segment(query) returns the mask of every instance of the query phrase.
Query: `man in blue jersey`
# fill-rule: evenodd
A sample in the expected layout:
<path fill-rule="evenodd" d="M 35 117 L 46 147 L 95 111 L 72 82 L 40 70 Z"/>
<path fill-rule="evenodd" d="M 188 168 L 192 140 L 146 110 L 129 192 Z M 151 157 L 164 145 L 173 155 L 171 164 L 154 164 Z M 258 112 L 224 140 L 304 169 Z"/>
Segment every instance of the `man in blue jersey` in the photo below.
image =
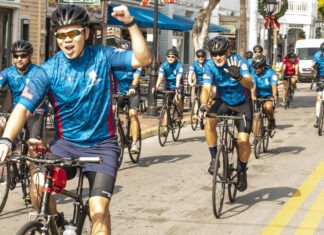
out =
<path fill-rule="evenodd" d="M 178 109 L 180 113 L 180 115 L 181 119 L 183 116 L 183 112 L 182 93 L 181 95 L 183 88 L 182 84 L 183 68 L 183 64 L 179 61 L 178 60 L 179 55 L 177 50 L 173 48 L 167 50 L 166 57 L 167 55 L 167 61 L 163 62 L 159 68 L 158 77 L 155 88 L 153 88 L 157 91 L 164 78 L 166 80 L 165 84 L 165 88 L 168 90 L 176 89 L 177 93 L 174 98 Z"/>
<path fill-rule="evenodd" d="M 11 51 L 13 54 L 13 61 L 14 65 L 7 68 L 3 70 L 0 74 L 0 89 L 1 89 L 8 85 L 11 93 L 13 107 L 16 106 L 22 94 L 23 90 L 25 86 L 33 77 L 35 72 L 38 68 L 38 66 L 32 63 L 33 45 L 28 41 L 22 40 L 18 40 L 12 44 Z M 33 144 L 40 143 L 43 136 L 43 126 L 44 116 L 46 113 L 47 107 L 44 101 L 40 107 L 36 109 L 32 115 L 28 118 L 25 124 L 26 131 L 27 137 L 27 144 Z M 35 154 L 30 147 L 29 152 L 33 157 Z M 1 133 L 3 132 L 4 126 L 1 126 Z"/>
<path fill-rule="evenodd" d="M 201 98 L 201 112 L 215 113 L 221 115 L 231 114 L 241 116 L 244 114 L 246 120 L 239 120 L 235 122 L 238 132 L 239 156 L 240 164 L 238 174 L 238 183 L 237 187 L 239 191 L 244 191 L 247 187 L 247 178 L 246 174 L 247 164 L 251 152 L 251 148 L 249 140 L 252 124 L 252 105 L 250 89 L 253 87 L 253 83 L 246 60 L 237 54 L 230 54 L 229 40 L 223 36 L 218 36 L 208 41 L 208 48 L 212 59 L 207 62 L 204 67 L 204 83 Z M 218 120 L 214 118 L 207 118 L 205 130 L 206 141 L 211 155 L 211 160 L 208 172 L 213 175 L 215 159 L 217 152 L 217 134 L 216 127 Z M 219 97 L 213 105 L 207 111 L 207 103 L 209 96 L 211 85 L 215 83 L 217 87 L 217 97 Z"/>
<path fill-rule="evenodd" d="M 316 52 L 314 56 L 313 57 L 313 68 L 315 68 L 317 72 L 316 77 L 317 75 L 317 85 L 316 92 L 317 90 L 316 109 L 316 122 L 314 126 L 316 128 L 318 127 L 318 123 L 320 110 L 320 106 L 322 97 L 322 92 L 324 88 L 324 86 L 321 85 L 322 82 L 324 82 L 324 41 L 320 46 L 320 50 Z"/>
<path fill-rule="evenodd" d="M 251 64 L 254 69 L 251 73 L 254 85 L 251 91 L 252 93 L 252 100 L 256 100 L 256 98 L 265 98 L 269 99 L 273 98 L 276 104 L 278 100 L 277 93 L 277 89 L 278 79 L 276 74 L 274 70 L 267 66 L 267 61 L 265 55 L 259 55 L 253 59 Z M 269 124 L 271 129 L 275 129 L 276 127 L 274 113 L 274 106 L 272 101 L 268 101 L 264 103 L 264 108 L 265 112 L 269 117 Z M 255 123 L 253 124 L 253 131 L 255 127 Z M 255 131 L 252 132 L 256 133 Z"/>
<path fill-rule="evenodd" d="M 127 7 L 123 5 L 113 8 L 112 16 L 125 24 L 129 31 L 134 45 L 133 51 L 122 51 L 115 48 L 100 45 L 96 47 L 90 46 L 85 46 L 85 42 L 89 37 L 90 32 L 89 23 L 89 16 L 84 8 L 74 5 L 61 5 L 52 14 L 51 23 L 54 30 L 58 45 L 61 50 L 43 64 L 41 69 L 35 72 L 32 80 L 27 84 L 19 101 L 12 113 L 0 142 L 0 157 L 2 162 L 10 150 L 12 141 L 27 119 L 44 98 L 46 94 L 54 108 L 55 116 L 55 138 L 50 144 L 52 153 L 60 157 L 87 156 L 103 157 L 103 164 L 86 164 L 84 170 L 89 182 L 90 192 L 89 204 L 92 223 L 92 234 L 111 234 L 109 207 L 114 188 L 118 167 L 118 159 L 120 151 L 116 137 L 112 109 L 112 101 L 111 97 L 112 81 L 110 77 L 111 69 L 131 71 L 136 68 L 148 65 L 151 61 L 150 53 L 142 33 L 136 24 L 136 19 L 130 15 Z M 34 178 L 38 186 L 33 185 L 34 189 L 34 208 L 38 208 L 40 190 L 42 190 L 43 180 L 39 173 L 38 181 Z M 50 201 L 50 210 L 53 214 L 57 213 L 54 199 Z M 69 177 L 74 173 L 69 170 L 67 173 Z"/>

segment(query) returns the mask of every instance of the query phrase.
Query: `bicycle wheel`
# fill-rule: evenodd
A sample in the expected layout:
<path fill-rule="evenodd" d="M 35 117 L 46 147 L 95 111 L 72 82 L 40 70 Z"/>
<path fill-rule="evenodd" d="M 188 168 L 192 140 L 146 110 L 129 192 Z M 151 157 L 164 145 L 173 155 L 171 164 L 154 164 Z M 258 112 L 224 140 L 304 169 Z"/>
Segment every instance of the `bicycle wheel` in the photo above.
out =
<path fill-rule="evenodd" d="M 17 235 L 29 235 L 46 234 L 50 234 L 50 232 L 46 233 L 42 233 L 43 224 L 41 222 L 35 221 L 30 221 L 28 222 L 22 226 L 16 234 Z"/>
<path fill-rule="evenodd" d="M 140 156 L 141 152 L 142 138 L 141 133 L 141 129 L 139 125 L 138 138 L 137 143 L 139 147 L 139 149 L 138 153 L 132 153 L 131 150 L 131 145 L 133 142 L 132 136 L 130 136 L 130 141 L 128 145 L 128 149 L 130 158 L 133 163 L 138 163 L 139 161 Z"/>
<path fill-rule="evenodd" d="M 324 113 L 324 101 L 321 101 L 320 110 L 318 124 L 318 135 L 321 136 L 322 136 L 323 125 Z"/>
<path fill-rule="evenodd" d="M 191 109 L 191 126 L 192 130 L 196 131 L 198 124 L 198 108 L 199 110 L 198 104 L 198 100 L 196 99 L 195 98 Z"/>
<path fill-rule="evenodd" d="M 173 108 L 171 110 L 172 130 L 172 137 L 174 141 L 177 141 L 179 139 L 180 131 L 182 123 L 182 121 L 180 117 L 179 113 L 176 107 L 174 105 Z"/>
<path fill-rule="evenodd" d="M 79 235 L 84 234 L 84 235 L 91 234 L 92 228 L 92 222 L 90 217 L 89 210 L 88 201 L 81 211 L 80 215 L 78 219 L 76 233 L 77 234 Z"/>
<path fill-rule="evenodd" d="M 286 100 L 285 109 L 288 109 L 290 107 L 291 95 L 291 87 L 288 86 L 286 94 Z"/>
<path fill-rule="evenodd" d="M 227 159 L 226 152 L 223 145 L 222 145 L 220 146 L 219 146 L 217 155 L 216 155 L 214 172 L 213 177 L 212 195 L 213 211 L 216 218 L 219 218 L 221 214 L 222 209 L 224 200 L 225 186 L 227 174 L 226 176 L 226 161 Z"/>
<path fill-rule="evenodd" d="M 262 143 L 262 133 L 263 121 L 261 116 L 260 113 L 257 117 L 256 125 L 256 129 L 257 129 L 256 133 L 254 133 L 254 154 L 256 159 L 259 159 L 261 151 Z"/>
<path fill-rule="evenodd" d="M 263 146 L 263 152 L 267 152 L 269 144 L 270 134 L 271 136 L 271 131 L 269 127 L 269 120 L 265 115 L 263 118 L 262 138 Z"/>
<path fill-rule="evenodd" d="M 119 145 L 121 150 L 118 160 L 118 169 L 121 165 L 123 160 L 124 150 L 125 143 L 124 142 L 123 134 L 122 125 L 120 121 L 118 121 L 116 128 L 116 132 L 118 141 L 118 145 Z"/>
<path fill-rule="evenodd" d="M 167 126 L 166 127 L 167 123 L 165 119 L 166 113 L 166 107 L 162 107 L 161 111 L 160 112 L 159 120 L 158 125 L 158 136 L 159 142 L 162 147 L 165 145 L 168 136 L 169 130 Z"/>
<path fill-rule="evenodd" d="M 239 157 L 238 146 L 236 140 L 234 140 L 233 147 L 229 154 L 228 153 L 229 165 L 229 170 L 228 174 L 229 176 L 228 193 L 230 202 L 234 202 L 236 198 L 237 190 L 238 176 L 237 171 L 238 173 L 239 161 Z"/>
<path fill-rule="evenodd" d="M 11 176 L 11 165 L 9 161 L 2 161 L 4 162 L 0 163 L 0 213 L 2 212 L 6 203 L 8 197 L 9 191 L 10 182 Z"/>

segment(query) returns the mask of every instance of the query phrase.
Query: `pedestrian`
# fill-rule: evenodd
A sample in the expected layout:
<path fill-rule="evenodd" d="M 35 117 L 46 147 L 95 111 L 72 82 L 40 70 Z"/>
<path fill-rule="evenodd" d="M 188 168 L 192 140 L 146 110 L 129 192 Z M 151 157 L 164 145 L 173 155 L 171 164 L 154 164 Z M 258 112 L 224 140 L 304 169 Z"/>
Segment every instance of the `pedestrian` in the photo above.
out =
<path fill-rule="evenodd" d="M 151 61 L 150 53 L 143 35 L 137 25 L 135 18 L 130 15 L 127 7 L 123 5 L 115 7 L 111 15 L 123 23 L 128 28 L 134 46 L 133 51 L 123 51 L 110 47 L 101 45 L 96 47 L 84 45 L 90 34 L 88 13 L 84 8 L 76 5 L 61 5 L 52 14 L 51 22 L 60 51 L 43 64 L 34 74 L 33 79 L 28 82 L 20 99 L 8 121 L 4 134 L 0 141 L 0 157 L 2 162 L 10 150 L 14 138 L 22 127 L 24 122 L 41 102 L 47 93 L 55 112 L 55 138 L 51 141 L 50 146 L 52 153 L 60 157 L 87 156 L 103 157 L 103 163 L 94 165 L 89 164 L 84 167 L 85 173 L 89 180 L 89 204 L 92 223 L 92 234 L 111 234 L 109 207 L 116 179 L 118 167 L 118 159 L 120 151 L 115 133 L 112 109 L 111 94 L 111 80 L 110 75 L 111 69 L 115 69 L 131 71 L 132 69 L 148 65 Z M 33 205 L 37 210 L 43 183 L 39 172 L 33 179 L 38 185 L 32 184 L 31 194 L 33 194 Z M 52 213 L 57 214 L 55 200 L 51 200 L 50 207 Z M 76 174 L 71 170 L 67 171 L 68 179 Z M 58 218 L 57 223 L 60 227 L 64 226 L 62 219 Z"/>

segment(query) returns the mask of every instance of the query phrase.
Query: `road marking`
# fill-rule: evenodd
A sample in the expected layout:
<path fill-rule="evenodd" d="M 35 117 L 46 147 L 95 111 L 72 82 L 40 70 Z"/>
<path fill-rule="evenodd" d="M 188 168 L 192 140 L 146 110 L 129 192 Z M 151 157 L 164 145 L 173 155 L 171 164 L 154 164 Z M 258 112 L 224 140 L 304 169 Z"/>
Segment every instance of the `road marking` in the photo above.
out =
<path fill-rule="evenodd" d="M 311 235 L 315 234 L 316 229 L 322 218 L 324 214 L 324 205 L 323 201 L 324 195 L 324 189 L 323 189 L 316 199 L 315 201 L 297 230 L 296 231 L 295 235 Z"/>
<path fill-rule="evenodd" d="M 287 202 L 277 214 L 270 222 L 267 226 L 262 233 L 262 235 L 272 235 L 281 234 L 281 232 L 288 223 L 292 217 L 298 209 L 310 194 L 315 187 L 320 181 L 324 174 L 324 162 L 323 160 L 316 169 L 304 182 L 301 186 Z"/>

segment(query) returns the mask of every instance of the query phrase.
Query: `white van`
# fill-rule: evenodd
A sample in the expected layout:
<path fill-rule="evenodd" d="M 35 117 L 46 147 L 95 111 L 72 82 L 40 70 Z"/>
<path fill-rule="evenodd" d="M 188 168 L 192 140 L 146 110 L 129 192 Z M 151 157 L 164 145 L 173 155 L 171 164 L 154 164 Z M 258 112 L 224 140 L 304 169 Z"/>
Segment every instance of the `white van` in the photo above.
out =
<path fill-rule="evenodd" d="M 304 39 L 302 40 L 297 40 L 295 46 L 295 53 L 298 55 L 299 59 L 299 81 L 312 81 L 314 77 L 314 75 L 312 72 L 312 62 L 314 54 L 318 51 L 322 42 L 324 42 L 324 39 Z"/>

